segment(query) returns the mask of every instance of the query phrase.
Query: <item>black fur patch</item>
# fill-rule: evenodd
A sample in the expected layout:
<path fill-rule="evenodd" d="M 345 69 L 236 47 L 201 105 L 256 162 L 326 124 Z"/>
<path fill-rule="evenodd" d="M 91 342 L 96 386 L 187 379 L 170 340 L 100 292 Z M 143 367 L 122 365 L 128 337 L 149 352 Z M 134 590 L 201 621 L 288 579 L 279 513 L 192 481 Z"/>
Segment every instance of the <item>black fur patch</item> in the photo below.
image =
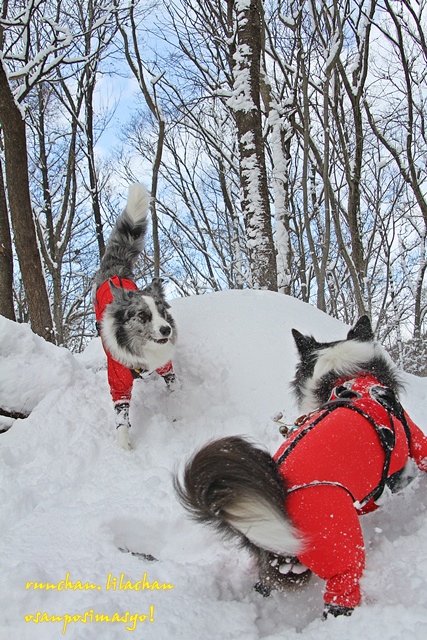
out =
<path fill-rule="evenodd" d="M 374 336 L 369 318 L 365 314 L 359 318 L 354 327 L 348 332 L 347 336 L 347 340 L 357 340 L 363 342 L 370 342 L 374 340 Z"/>
<path fill-rule="evenodd" d="M 163 285 L 163 280 L 160 278 L 155 278 L 150 284 L 141 291 L 141 294 L 146 295 L 152 297 L 156 305 L 158 311 L 161 316 L 169 323 L 171 327 L 175 328 L 175 323 L 173 317 L 169 312 L 170 306 L 165 297 Z"/>
<path fill-rule="evenodd" d="M 124 326 L 124 325 L 119 324 L 117 328 L 115 336 L 118 344 L 120 347 L 124 348 L 128 346 L 129 341 L 127 332 Z"/>
<path fill-rule="evenodd" d="M 304 396 L 303 391 L 304 383 L 313 376 L 315 366 L 318 359 L 318 352 L 323 349 L 336 345 L 339 341 L 327 343 L 319 343 L 311 336 L 304 336 L 293 329 L 292 332 L 300 355 L 300 359 L 296 367 L 295 376 L 291 383 L 291 387 L 297 399 L 300 404 Z M 334 373 L 334 382 L 338 378 Z"/>
<path fill-rule="evenodd" d="M 117 227 L 120 233 L 121 233 L 125 236 L 127 236 L 131 239 L 137 239 L 144 235 L 147 225 L 145 221 L 141 224 L 136 225 L 132 224 L 126 219 L 119 220 Z"/>

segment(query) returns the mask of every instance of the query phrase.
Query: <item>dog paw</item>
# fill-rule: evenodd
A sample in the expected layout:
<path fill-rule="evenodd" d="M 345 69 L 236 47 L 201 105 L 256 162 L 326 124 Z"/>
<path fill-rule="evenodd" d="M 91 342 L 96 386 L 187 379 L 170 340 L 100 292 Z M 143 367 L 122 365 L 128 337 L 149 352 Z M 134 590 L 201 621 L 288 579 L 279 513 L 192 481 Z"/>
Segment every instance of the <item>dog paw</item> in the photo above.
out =
<path fill-rule="evenodd" d="M 308 571 L 307 567 L 306 567 L 297 560 L 297 558 L 291 557 L 280 558 L 276 558 L 271 562 L 271 566 L 276 567 L 281 575 L 287 575 L 292 574 L 295 576 L 300 576 Z"/>
<path fill-rule="evenodd" d="M 298 588 L 305 584 L 309 579 L 311 575 L 311 571 L 305 566 L 299 562 L 297 557 L 289 556 L 281 556 L 276 554 L 263 552 L 258 558 L 259 572 L 259 577 L 260 583 L 268 586 L 271 590 L 276 589 L 280 591 L 284 591 L 290 589 Z"/>
<path fill-rule="evenodd" d="M 133 450 L 130 440 L 129 435 L 129 428 L 124 424 L 118 426 L 116 430 L 117 434 L 117 439 L 118 443 L 124 450 L 131 451 Z"/>
<path fill-rule="evenodd" d="M 336 605 L 331 603 L 326 603 L 324 609 L 322 617 L 325 621 L 330 614 L 335 618 L 341 616 L 350 616 L 354 610 L 354 608 L 352 608 L 340 605 Z"/>
<path fill-rule="evenodd" d="M 269 597 L 271 594 L 272 590 L 269 585 L 268 585 L 261 581 L 258 581 L 254 586 L 255 591 L 256 591 L 264 597 Z"/>
<path fill-rule="evenodd" d="M 170 392 L 172 392 L 176 390 L 178 386 L 176 376 L 174 372 L 170 373 L 169 373 L 164 376 L 163 377 L 164 380 L 167 388 Z"/>

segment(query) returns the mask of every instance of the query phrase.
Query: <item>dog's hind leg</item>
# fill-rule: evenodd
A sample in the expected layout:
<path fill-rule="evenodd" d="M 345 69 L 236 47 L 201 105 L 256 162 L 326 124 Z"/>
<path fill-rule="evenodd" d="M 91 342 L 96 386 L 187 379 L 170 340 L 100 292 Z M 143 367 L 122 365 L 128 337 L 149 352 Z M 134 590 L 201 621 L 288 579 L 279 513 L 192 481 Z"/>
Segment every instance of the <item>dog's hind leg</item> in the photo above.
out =
<path fill-rule="evenodd" d="M 358 514 L 354 506 L 352 497 L 342 486 L 320 485 L 301 488 L 288 494 L 286 502 L 286 509 L 293 522 L 310 542 L 309 548 L 298 555 L 298 560 L 327 582 L 324 595 L 325 607 L 325 614 L 340 615 L 349 615 L 361 600 L 360 579 L 364 568 L 365 558 L 364 542 Z"/>
<path fill-rule="evenodd" d="M 310 579 L 311 571 L 306 567 L 294 556 L 281 556 L 258 548 L 257 559 L 259 574 L 259 580 L 254 586 L 255 590 L 265 597 L 269 596 L 273 590 L 288 591 L 299 587 L 306 583 Z"/>

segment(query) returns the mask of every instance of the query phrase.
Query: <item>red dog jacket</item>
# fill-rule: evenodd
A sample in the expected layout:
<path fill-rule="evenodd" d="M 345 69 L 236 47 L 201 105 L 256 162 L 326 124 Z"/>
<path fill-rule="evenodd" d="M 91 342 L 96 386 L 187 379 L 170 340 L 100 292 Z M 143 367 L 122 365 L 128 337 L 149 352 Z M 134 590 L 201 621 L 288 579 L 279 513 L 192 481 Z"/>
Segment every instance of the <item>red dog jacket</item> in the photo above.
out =
<path fill-rule="evenodd" d="M 326 582 L 325 602 L 354 609 L 361 597 L 359 582 L 365 564 L 365 551 L 359 516 L 378 507 L 374 501 L 383 477 L 388 480 L 398 477 L 411 456 L 421 470 L 427 471 L 427 438 L 405 413 L 402 421 L 392 415 L 375 398 L 373 388 L 385 390 L 372 375 L 366 375 L 345 385 L 354 394 L 350 405 L 329 411 L 325 408 L 335 403 L 329 403 L 306 418 L 302 425 L 294 430 L 275 454 L 274 458 L 287 487 L 286 510 L 294 524 L 307 542 L 307 547 L 299 556 L 300 561 Z"/>

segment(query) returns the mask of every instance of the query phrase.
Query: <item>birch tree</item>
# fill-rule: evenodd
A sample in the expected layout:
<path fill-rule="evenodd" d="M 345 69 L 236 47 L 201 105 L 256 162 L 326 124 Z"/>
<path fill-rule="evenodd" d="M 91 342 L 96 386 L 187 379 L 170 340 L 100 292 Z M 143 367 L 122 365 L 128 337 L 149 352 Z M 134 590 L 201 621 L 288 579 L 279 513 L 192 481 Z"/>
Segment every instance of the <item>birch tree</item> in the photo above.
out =
<path fill-rule="evenodd" d="M 261 115 L 260 94 L 263 30 L 264 26 L 262 4 L 259 0 L 229 0 L 228 14 L 235 15 L 235 38 L 230 46 L 229 56 L 233 85 L 228 104 L 236 123 L 240 161 L 240 176 L 242 195 L 241 203 L 245 224 L 250 261 L 253 287 L 277 290 L 277 271 L 271 221 L 271 214 L 267 181 L 264 144 Z"/>

